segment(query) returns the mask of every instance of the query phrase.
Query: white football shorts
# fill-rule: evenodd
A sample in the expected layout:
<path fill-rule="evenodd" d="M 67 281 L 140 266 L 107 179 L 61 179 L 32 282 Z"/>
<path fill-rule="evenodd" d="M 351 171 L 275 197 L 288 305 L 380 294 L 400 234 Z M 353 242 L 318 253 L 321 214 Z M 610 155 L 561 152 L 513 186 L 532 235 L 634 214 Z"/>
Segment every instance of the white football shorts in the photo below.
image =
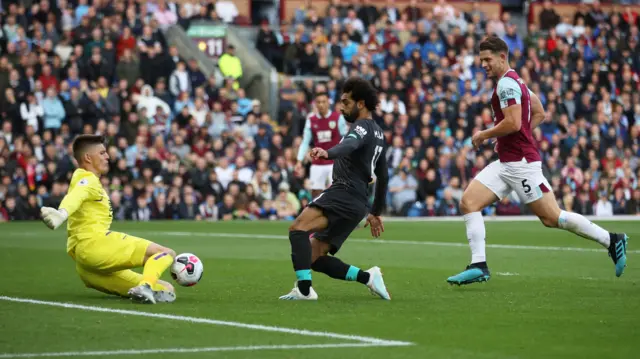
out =
<path fill-rule="evenodd" d="M 312 190 L 324 190 L 329 187 L 332 183 L 332 179 L 333 165 L 311 165 L 310 170 L 310 175 L 309 177 L 311 181 Z"/>
<path fill-rule="evenodd" d="M 481 171 L 475 178 L 493 192 L 500 200 L 509 195 L 512 191 L 516 192 L 521 202 L 528 204 L 542 198 L 544 192 L 550 191 L 551 187 L 549 183 L 542 173 L 542 167 L 540 161 L 528 163 L 524 158 L 521 162 L 506 162 L 494 161 Z"/>

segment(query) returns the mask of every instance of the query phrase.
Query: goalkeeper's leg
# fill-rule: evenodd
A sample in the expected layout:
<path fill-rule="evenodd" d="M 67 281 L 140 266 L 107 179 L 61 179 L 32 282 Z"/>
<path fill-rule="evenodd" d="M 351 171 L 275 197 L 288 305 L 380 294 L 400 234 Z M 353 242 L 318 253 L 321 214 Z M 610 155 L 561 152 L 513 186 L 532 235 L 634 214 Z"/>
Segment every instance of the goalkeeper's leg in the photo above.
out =
<path fill-rule="evenodd" d="M 172 264 L 175 253 L 172 249 L 161 246 L 145 239 L 118 232 L 109 231 L 96 239 L 78 244 L 74 258 L 78 264 L 78 272 L 87 286 L 109 293 L 130 297 L 135 300 L 147 303 L 156 303 L 154 291 L 162 291 L 173 292 L 172 286 L 165 282 L 160 282 L 159 279 L 163 272 Z M 140 267 L 144 267 L 142 274 L 127 270 Z M 100 278 L 95 277 L 100 274 Z"/>
<path fill-rule="evenodd" d="M 84 284 L 88 287 L 105 293 L 124 297 L 128 297 L 129 290 L 133 287 L 137 286 L 142 279 L 142 274 L 129 270 L 124 270 L 108 273 L 95 272 L 89 269 L 85 268 L 78 264 L 77 271 Z M 162 280 L 158 280 L 153 288 L 154 298 L 156 302 L 171 302 L 175 301 L 175 288 L 169 283 Z"/>
<path fill-rule="evenodd" d="M 144 267 L 141 279 L 138 284 L 129 290 L 128 294 L 132 299 L 142 303 L 156 303 L 156 297 L 154 290 L 163 272 L 171 265 L 176 254 L 172 249 L 153 243 L 149 243 L 146 247 L 144 258 Z"/>

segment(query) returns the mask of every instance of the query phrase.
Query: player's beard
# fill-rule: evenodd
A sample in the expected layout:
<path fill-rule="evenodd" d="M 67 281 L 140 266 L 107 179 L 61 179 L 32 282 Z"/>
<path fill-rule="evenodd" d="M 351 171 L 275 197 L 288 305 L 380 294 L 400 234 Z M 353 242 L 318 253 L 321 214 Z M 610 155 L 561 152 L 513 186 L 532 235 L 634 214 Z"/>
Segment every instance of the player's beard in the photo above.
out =
<path fill-rule="evenodd" d="M 359 115 L 359 111 L 357 107 L 354 106 L 354 107 L 350 113 L 348 114 L 343 113 L 343 115 L 345 119 L 348 123 L 352 123 L 356 121 Z"/>

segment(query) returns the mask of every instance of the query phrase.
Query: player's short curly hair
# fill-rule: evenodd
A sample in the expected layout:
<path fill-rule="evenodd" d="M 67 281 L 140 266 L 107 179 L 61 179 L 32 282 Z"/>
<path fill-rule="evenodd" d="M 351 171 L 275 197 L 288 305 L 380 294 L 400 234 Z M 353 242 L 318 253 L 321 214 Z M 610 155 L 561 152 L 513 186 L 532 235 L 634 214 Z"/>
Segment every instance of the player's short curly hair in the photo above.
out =
<path fill-rule="evenodd" d="M 509 50 L 508 46 L 505 41 L 494 35 L 490 35 L 479 44 L 479 51 L 483 51 L 488 50 L 495 54 L 502 53 L 508 54 Z"/>
<path fill-rule="evenodd" d="M 96 145 L 105 144 L 106 140 L 104 136 L 98 135 L 90 135 L 84 134 L 76 137 L 73 142 L 72 147 L 74 158 L 79 162 L 80 162 L 84 154 L 90 146 Z"/>
<path fill-rule="evenodd" d="M 374 112 L 378 104 L 378 95 L 376 90 L 373 86 L 371 82 L 363 78 L 359 77 L 350 77 L 345 83 L 343 87 L 343 93 L 350 93 L 352 99 L 356 102 L 361 101 L 365 101 L 365 106 L 369 111 Z"/>

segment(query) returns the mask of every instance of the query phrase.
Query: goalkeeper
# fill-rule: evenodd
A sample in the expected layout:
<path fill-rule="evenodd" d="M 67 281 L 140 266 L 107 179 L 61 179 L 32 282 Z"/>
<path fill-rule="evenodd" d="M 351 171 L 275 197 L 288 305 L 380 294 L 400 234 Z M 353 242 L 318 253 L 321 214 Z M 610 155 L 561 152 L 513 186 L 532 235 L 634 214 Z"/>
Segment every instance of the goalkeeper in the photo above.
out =
<path fill-rule="evenodd" d="M 73 173 L 68 192 L 57 209 L 48 207 L 41 207 L 42 219 L 49 228 L 56 229 L 68 219 L 67 253 L 74 259 L 79 276 L 86 286 L 106 293 L 128 297 L 140 303 L 172 302 L 176 299 L 173 285 L 159 279 L 163 272 L 172 264 L 175 252 L 171 249 L 159 245 L 144 239 L 109 230 L 112 221 L 113 212 L 108 194 L 101 185 L 100 177 L 109 171 L 109 156 L 104 145 L 105 140 L 102 136 L 90 135 L 80 135 L 72 142 L 73 154 L 79 168 Z M 135 267 L 144 267 L 142 274 L 132 271 Z"/>

